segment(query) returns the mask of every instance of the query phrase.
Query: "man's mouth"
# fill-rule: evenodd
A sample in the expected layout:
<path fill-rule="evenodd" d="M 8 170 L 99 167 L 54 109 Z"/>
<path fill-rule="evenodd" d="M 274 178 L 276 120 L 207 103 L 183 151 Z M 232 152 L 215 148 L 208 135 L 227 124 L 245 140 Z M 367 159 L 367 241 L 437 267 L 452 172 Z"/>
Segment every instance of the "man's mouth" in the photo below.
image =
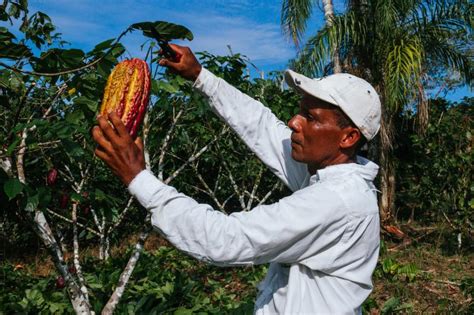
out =
<path fill-rule="evenodd" d="M 291 137 L 291 141 L 292 145 L 294 144 L 301 145 L 301 143 L 297 140 L 295 138 Z"/>

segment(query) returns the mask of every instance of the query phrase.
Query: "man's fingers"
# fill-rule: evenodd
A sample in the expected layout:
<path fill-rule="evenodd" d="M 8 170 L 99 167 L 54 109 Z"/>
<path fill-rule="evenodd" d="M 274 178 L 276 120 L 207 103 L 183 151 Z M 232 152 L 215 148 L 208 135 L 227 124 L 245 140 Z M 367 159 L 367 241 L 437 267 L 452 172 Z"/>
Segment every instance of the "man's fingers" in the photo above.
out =
<path fill-rule="evenodd" d="M 96 156 L 100 158 L 102 160 L 107 163 L 109 159 L 109 155 L 102 149 L 104 148 L 99 147 L 97 148 L 96 148 L 94 152 Z"/>
<path fill-rule="evenodd" d="M 112 127 L 104 116 L 98 116 L 97 121 L 102 133 L 106 139 L 110 141 L 111 142 L 116 142 L 116 140 L 118 137 L 117 133 L 116 132 Z"/>
<path fill-rule="evenodd" d="M 110 151 L 112 150 L 112 146 L 110 142 L 105 138 L 102 132 L 100 127 L 96 126 L 94 126 L 92 130 L 92 135 L 95 142 L 101 147 L 107 151 L 111 152 Z"/>
<path fill-rule="evenodd" d="M 183 46 L 178 45 L 170 43 L 169 42 L 169 46 L 175 51 L 181 54 L 182 56 L 185 52 L 185 47 Z"/>
<path fill-rule="evenodd" d="M 135 141 L 136 146 L 138 147 L 141 152 L 145 151 L 144 150 L 144 146 L 143 141 L 141 138 L 141 137 L 137 137 Z"/>
<path fill-rule="evenodd" d="M 113 111 L 114 112 L 109 113 L 108 117 L 109 119 L 112 123 L 118 135 L 123 138 L 126 137 L 130 137 L 130 136 L 125 126 L 117 114 Z"/>

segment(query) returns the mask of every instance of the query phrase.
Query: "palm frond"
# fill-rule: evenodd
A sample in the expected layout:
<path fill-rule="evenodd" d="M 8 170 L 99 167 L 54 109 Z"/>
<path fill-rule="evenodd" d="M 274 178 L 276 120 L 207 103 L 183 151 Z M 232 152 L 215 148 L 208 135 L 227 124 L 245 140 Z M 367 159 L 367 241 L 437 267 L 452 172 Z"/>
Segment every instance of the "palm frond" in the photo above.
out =
<path fill-rule="evenodd" d="M 293 41 L 296 46 L 299 46 L 301 39 L 302 35 L 306 29 L 306 24 L 311 14 L 313 5 L 313 0 L 283 0 L 282 4 L 281 17 L 281 24 L 283 33 L 291 40 Z"/>
<path fill-rule="evenodd" d="M 421 80 L 422 66 L 422 61 L 424 57 L 424 52 L 423 47 L 416 36 L 411 38 L 404 38 L 392 44 L 390 51 L 388 54 L 384 69 L 384 79 L 386 91 L 386 100 L 389 107 L 394 110 L 398 110 L 410 100 L 416 96 L 417 83 Z"/>

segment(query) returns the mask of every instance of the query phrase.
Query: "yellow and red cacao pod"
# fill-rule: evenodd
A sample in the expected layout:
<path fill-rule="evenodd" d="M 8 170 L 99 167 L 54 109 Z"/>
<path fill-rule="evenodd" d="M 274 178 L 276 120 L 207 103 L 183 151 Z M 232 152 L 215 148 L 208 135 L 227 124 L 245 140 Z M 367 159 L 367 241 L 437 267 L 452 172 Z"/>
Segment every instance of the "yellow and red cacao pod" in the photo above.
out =
<path fill-rule="evenodd" d="M 100 114 L 105 116 L 114 110 L 121 119 L 132 138 L 136 138 L 139 128 L 142 122 L 147 108 L 150 91 L 150 72 L 147 63 L 141 59 L 133 58 L 135 59 L 126 60 L 117 64 L 108 78 L 100 110 Z"/>

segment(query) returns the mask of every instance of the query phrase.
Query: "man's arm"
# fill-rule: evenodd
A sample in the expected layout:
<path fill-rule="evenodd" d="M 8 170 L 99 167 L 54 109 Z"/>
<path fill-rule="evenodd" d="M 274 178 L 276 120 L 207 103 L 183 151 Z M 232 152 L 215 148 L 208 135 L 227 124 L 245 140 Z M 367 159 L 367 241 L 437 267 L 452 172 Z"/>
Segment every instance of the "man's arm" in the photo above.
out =
<path fill-rule="evenodd" d="M 152 225 L 174 245 L 179 249 L 200 260 L 219 265 L 247 265 L 271 262 L 292 263 L 301 261 L 327 251 L 331 248 L 338 245 L 338 241 L 342 236 L 346 222 L 343 211 L 332 211 L 342 206 L 342 200 L 335 198 L 330 191 L 308 191 L 315 186 L 302 189 L 274 204 L 258 206 L 250 211 L 245 211 L 227 215 L 206 204 L 201 204 L 160 181 L 150 172 L 146 170 L 135 177 L 128 189 L 146 209 L 152 213 Z"/>
<path fill-rule="evenodd" d="M 293 191 L 300 189 L 308 174 L 306 165 L 293 160 L 291 156 L 291 130 L 266 107 L 261 103 L 241 92 L 222 79 L 217 77 L 201 66 L 189 48 L 175 45 L 170 45 L 182 55 L 180 62 L 174 62 L 164 59 L 160 60 L 161 65 L 169 67 L 173 72 L 177 73 L 190 80 L 195 81 L 194 86 L 206 96 L 212 109 L 227 123 L 259 158 Z"/>
<path fill-rule="evenodd" d="M 317 254 L 320 250 L 334 245 L 333 241 L 339 237 L 330 234 L 343 232 L 340 227 L 334 225 L 343 224 L 345 212 L 336 213 L 332 210 L 341 206 L 341 200 L 337 199 L 329 191 L 312 192 L 314 185 L 303 189 L 271 205 L 258 206 L 251 211 L 236 213 L 228 216 L 212 209 L 209 205 L 197 203 L 194 199 L 179 193 L 172 187 L 165 185 L 145 168 L 142 141 L 138 138 L 134 143 L 117 114 L 111 113 L 108 117 L 113 129 L 104 117 L 98 117 L 99 126 L 93 127 L 93 138 L 99 145 L 94 153 L 106 163 L 144 207 L 152 213 L 152 224 L 178 248 L 199 259 L 221 265 L 256 264 L 274 261 L 288 263 L 295 262 Z M 321 239 L 322 235 L 327 242 Z"/>

